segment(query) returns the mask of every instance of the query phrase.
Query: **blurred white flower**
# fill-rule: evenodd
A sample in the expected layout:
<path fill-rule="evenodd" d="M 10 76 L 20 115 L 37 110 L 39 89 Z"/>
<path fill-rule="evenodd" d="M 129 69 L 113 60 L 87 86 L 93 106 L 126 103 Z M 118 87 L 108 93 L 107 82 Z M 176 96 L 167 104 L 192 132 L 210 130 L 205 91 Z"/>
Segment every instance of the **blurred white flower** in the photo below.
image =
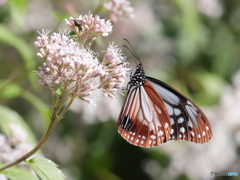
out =
<path fill-rule="evenodd" d="M 4 134 L 0 133 L 0 162 L 3 163 L 8 164 L 13 162 L 19 158 L 24 154 L 28 153 L 32 148 L 32 146 L 26 142 L 27 135 L 20 125 L 13 123 L 9 123 L 10 136 L 8 139 Z M 18 165 L 18 166 L 22 167 L 26 167 L 26 163 L 23 162 Z M 4 180 L 6 179 L 5 176 L 0 175 L 0 180 Z"/>
<path fill-rule="evenodd" d="M 133 13 L 134 9 L 130 6 L 130 2 L 126 0 L 108 0 L 108 2 L 104 3 L 103 7 L 104 6 L 110 13 L 110 16 L 113 22 L 117 22 L 119 17 L 122 16 L 132 19 L 135 17 Z"/>
<path fill-rule="evenodd" d="M 20 126 L 14 123 L 9 123 L 9 125 L 10 131 L 12 135 L 10 139 L 9 137 L 9 143 L 15 146 L 19 144 L 24 143 L 26 141 L 27 135 Z"/>
<path fill-rule="evenodd" d="M 8 180 L 8 179 L 5 175 L 1 174 L 0 175 L 0 180 Z"/>
<path fill-rule="evenodd" d="M 197 1 L 197 5 L 199 10 L 200 11 L 204 14 L 212 18 L 220 18 L 223 13 L 223 9 L 219 0 L 195 0 Z"/>
<path fill-rule="evenodd" d="M 5 5 L 8 1 L 9 0 L 0 0 L 0 6 L 1 6 Z"/>
<path fill-rule="evenodd" d="M 109 120 L 110 119 L 117 120 L 120 110 L 122 106 L 121 95 L 119 95 L 114 99 L 106 98 L 99 100 L 97 100 L 101 98 L 101 93 L 99 92 L 94 92 L 92 96 L 94 96 L 96 100 L 96 107 L 92 107 L 90 111 L 89 109 L 89 106 L 83 103 L 78 99 L 75 100 L 69 109 L 75 112 L 76 113 L 81 113 L 81 115 L 79 118 L 85 122 L 87 124 L 91 124 L 89 125 L 99 122 L 105 122 Z"/>

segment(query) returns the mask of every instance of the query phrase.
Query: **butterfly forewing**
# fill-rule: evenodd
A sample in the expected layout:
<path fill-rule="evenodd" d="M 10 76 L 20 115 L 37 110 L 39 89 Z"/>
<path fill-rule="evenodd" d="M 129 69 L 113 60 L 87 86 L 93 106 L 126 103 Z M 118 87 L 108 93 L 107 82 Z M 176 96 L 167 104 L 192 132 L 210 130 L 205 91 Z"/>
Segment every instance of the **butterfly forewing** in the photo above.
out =
<path fill-rule="evenodd" d="M 169 140 L 182 140 L 191 141 L 197 143 L 201 143 L 208 142 L 212 137 L 212 132 L 210 124 L 207 118 L 200 108 L 198 107 L 191 101 L 179 92 L 163 82 L 156 79 L 150 77 L 146 77 L 146 80 L 150 82 L 161 97 L 168 111 L 170 118 L 171 125 L 172 127 Z"/>
<path fill-rule="evenodd" d="M 118 131 L 126 140 L 132 144 L 143 147 L 151 147 L 159 145 L 165 142 L 169 139 L 170 135 L 170 129 L 171 131 L 168 113 L 165 107 L 163 102 L 159 96 L 157 92 L 150 88 L 149 91 L 145 91 L 143 86 L 136 87 L 132 86 L 129 90 L 128 94 L 118 120 Z"/>
<path fill-rule="evenodd" d="M 136 68 L 135 72 L 131 77 L 129 84 L 129 90 L 119 117 L 118 120 L 118 131 L 122 137 L 132 144 L 143 147 L 151 147 L 159 145 L 168 141 L 169 140 L 182 140 L 191 141 L 197 143 L 203 143 L 209 141 L 212 137 L 212 132 L 210 124 L 207 118 L 201 110 L 191 101 L 179 92 L 163 82 L 153 78 L 145 76 L 142 64 L 140 63 Z"/>

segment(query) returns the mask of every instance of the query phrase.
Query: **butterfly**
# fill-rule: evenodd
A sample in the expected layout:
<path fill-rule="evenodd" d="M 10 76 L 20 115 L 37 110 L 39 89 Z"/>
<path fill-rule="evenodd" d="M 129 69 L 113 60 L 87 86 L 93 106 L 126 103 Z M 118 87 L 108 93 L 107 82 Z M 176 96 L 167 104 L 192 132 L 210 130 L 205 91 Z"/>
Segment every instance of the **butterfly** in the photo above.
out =
<path fill-rule="evenodd" d="M 172 87 L 161 81 L 144 75 L 145 73 L 141 61 L 136 67 L 135 72 L 130 76 L 130 80 L 128 83 L 128 92 L 118 119 L 118 131 L 125 140 L 134 145 L 146 148 L 157 146 L 171 140 L 183 140 L 198 143 L 205 143 L 212 139 L 212 129 L 207 117 L 199 107 L 198 107 L 190 100 Z"/>

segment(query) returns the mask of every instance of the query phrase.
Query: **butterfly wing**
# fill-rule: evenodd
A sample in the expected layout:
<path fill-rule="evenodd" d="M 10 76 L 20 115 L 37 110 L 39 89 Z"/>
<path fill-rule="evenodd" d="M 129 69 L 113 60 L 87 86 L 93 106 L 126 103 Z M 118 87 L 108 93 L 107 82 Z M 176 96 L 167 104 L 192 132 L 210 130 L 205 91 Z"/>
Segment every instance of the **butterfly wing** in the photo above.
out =
<path fill-rule="evenodd" d="M 212 137 L 212 131 L 211 126 L 207 118 L 200 108 L 198 107 L 191 101 L 179 92 L 163 82 L 153 78 L 146 76 L 146 80 L 149 81 L 159 95 L 162 99 L 168 111 L 170 117 L 171 127 L 169 140 L 182 140 L 191 141 L 197 143 L 201 143 L 208 142 Z"/>
<path fill-rule="evenodd" d="M 169 140 L 170 136 L 171 127 L 170 122 L 170 118 L 168 114 L 167 108 L 165 106 L 163 101 L 159 95 L 149 81 L 145 81 L 144 86 L 134 86 L 136 85 L 131 86 L 126 97 L 125 101 L 118 120 L 118 131 L 124 139 L 125 139 L 130 143 L 138 146 L 145 147 L 151 147 L 159 145 Z"/>

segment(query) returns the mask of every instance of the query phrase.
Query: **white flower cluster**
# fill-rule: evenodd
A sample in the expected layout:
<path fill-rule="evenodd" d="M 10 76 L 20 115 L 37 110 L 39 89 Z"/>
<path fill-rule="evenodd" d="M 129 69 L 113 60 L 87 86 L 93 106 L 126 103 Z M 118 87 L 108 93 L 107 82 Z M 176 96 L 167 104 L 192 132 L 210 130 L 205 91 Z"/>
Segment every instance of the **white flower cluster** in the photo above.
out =
<path fill-rule="evenodd" d="M 130 2 L 126 0 L 109 0 L 108 2 L 104 3 L 104 5 L 103 6 L 111 13 L 110 16 L 113 22 L 117 22 L 118 21 L 118 17 L 123 16 L 124 16 L 131 19 L 134 18 L 133 9 L 134 8 L 130 7 Z"/>
<path fill-rule="evenodd" d="M 110 44 L 106 52 L 102 61 L 100 61 L 95 57 L 93 52 L 89 49 L 83 48 L 83 46 L 79 47 L 79 44 L 71 39 L 70 37 L 65 34 L 54 33 L 49 36 L 49 32 L 43 31 L 35 43 L 36 47 L 40 48 L 40 52 L 36 55 L 45 60 L 43 67 L 39 67 L 39 71 L 37 73 L 40 78 L 39 82 L 44 86 L 52 89 L 60 87 L 62 92 L 67 92 L 71 96 L 75 96 L 87 102 L 92 102 L 92 100 L 88 98 L 92 91 L 98 89 L 102 90 L 107 96 L 114 98 L 116 93 L 121 87 L 125 81 L 128 69 L 127 66 L 126 57 L 122 54 L 120 49 L 115 46 Z"/>
<path fill-rule="evenodd" d="M 104 74 L 102 74 L 101 79 L 102 89 L 105 93 L 108 96 L 113 98 L 113 96 L 117 91 L 117 90 L 121 88 L 124 83 L 126 78 L 127 78 L 128 68 L 125 68 L 128 66 L 128 62 L 125 61 L 125 57 L 122 55 L 121 50 L 112 44 L 111 43 L 109 47 L 108 47 L 102 62 L 104 71 Z"/>
<path fill-rule="evenodd" d="M 71 17 L 68 19 L 66 19 L 66 24 L 76 33 L 83 43 L 90 39 L 94 39 L 98 36 L 108 36 L 112 31 L 112 26 L 110 21 L 108 20 L 102 19 L 98 16 L 96 15 L 94 18 L 92 14 L 88 14 L 90 15 L 81 16 L 81 15 L 75 19 L 72 17 Z"/>

